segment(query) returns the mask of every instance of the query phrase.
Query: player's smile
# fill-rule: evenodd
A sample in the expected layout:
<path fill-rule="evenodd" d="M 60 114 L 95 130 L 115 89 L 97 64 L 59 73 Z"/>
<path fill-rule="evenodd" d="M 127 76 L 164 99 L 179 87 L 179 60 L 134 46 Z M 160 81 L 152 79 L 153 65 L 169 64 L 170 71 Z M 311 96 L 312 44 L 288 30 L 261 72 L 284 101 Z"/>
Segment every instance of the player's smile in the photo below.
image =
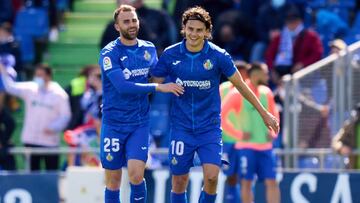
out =
<path fill-rule="evenodd" d="M 197 52 L 201 50 L 203 48 L 204 40 L 209 31 L 206 28 L 204 23 L 198 20 L 190 20 L 186 23 L 185 27 L 184 32 L 185 30 L 186 45 L 187 49 L 192 52 Z"/>

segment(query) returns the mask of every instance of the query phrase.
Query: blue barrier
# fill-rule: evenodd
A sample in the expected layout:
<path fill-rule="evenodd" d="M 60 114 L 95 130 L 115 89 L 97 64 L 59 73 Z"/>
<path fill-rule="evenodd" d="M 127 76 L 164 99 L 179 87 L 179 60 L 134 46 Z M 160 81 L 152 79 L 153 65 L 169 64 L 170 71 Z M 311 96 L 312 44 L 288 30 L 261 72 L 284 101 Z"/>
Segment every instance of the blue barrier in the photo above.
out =
<path fill-rule="evenodd" d="M 322 173 L 298 172 L 278 173 L 277 178 L 280 184 L 281 199 L 283 203 L 329 202 L 336 203 L 342 202 L 351 203 L 356 203 L 360 202 L 360 193 L 358 192 L 360 187 L 360 173 L 330 173 L 326 172 Z M 13 203 L 52 203 L 59 202 L 58 183 L 59 174 L 53 173 L 29 174 L 0 174 L 0 202 Z M 148 188 L 148 202 L 164 203 L 169 202 L 170 186 L 170 175 L 168 170 L 162 169 L 152 171 L 148 170 L 145 174 Z M 201 170 L 195 170 L 190 175 L 190 181 L 188 190 L 189 203 L 196 202 L 201 189 L 202 179 Z M 258 183 L 255 187 L 255 202 L 265 202 L 265 192 L 263 183 Z M 218 198 L 223 197 L 224 182 L 225 180 L 223 175 L 219 176 Z M 103 192 L 99 190 L 99 195 Z M 220 199 L 216 202 L 222 202 Z"/>
<path fill-rule="evenodd" d="M 9 203 L 54 203 L 59 202 L 58 183 L 59 178 L 58 173 L 44 173 L 22 174 L 0 173 L 0 202 Z"/>

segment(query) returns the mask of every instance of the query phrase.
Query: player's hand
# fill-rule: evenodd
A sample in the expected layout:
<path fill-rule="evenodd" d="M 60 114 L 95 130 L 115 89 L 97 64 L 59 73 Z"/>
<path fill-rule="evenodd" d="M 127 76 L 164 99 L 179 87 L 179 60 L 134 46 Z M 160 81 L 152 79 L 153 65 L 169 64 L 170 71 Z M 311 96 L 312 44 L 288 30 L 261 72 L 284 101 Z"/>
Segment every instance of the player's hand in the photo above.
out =
<path fill-rule="evenodd" d="M 344 146 L 341 147 L 339 152 L 341 153 L 339 154 L 346 156 L 350 154 L 351 152 L 352 151 L 350 147 L 344 145 Z"/>
<path fill-rule="evenodd" d="M 176 95 L 177 96 L 179 96 L 183 94 L 184 92 L 184 88 L 181 86 L 177 84 L 173 83 L 167 83 L 165 84 L 158 84 L 156 88 L 156 91 L 167 93 L 172 93 Z"/>
<path fill-rule="evenodd" d="M 262 117 L 266 126 L 275 133 L 277 134 L 278 133 L 280 129 L 279 125 L 279 121 L 276 118 L 276 117 L 271 114 L 272 113 L 266 112 Z"/>

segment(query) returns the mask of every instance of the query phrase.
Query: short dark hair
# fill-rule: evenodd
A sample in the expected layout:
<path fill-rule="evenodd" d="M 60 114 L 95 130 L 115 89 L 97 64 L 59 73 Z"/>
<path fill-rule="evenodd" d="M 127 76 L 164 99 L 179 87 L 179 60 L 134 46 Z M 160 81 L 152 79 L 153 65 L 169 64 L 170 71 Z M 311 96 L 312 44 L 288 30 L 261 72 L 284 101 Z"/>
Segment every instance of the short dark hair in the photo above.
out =
<path fill-rule="evenodd" d="M 47 64 L 40 64 L 36 66 L 36 70 L 43 70 L 47 76 L 49 76 L 51 79 L 53 76 L 53 71 L 51 67 Z"/>
<path fill-rule="evenodd" d="M 259 62 L 254 62 L 254 64 L 253 62 L 248 70 L 248 75 L 251 76 L 251 74 L 257 71 L 262 71 L 264 66 L 268 67 L 267 66 L 265 63 Z"/>
<path fill-rule="evenodd" d="M 135 7 L 134 7 L 130 5 L 123 4 L 121 5 L 116 9 L 115 9 L 113 17 L 116 24 L 117 20 L 117 16 L 118 18 L 119 13 L 124 12 L 129 12 L 136 11 Z"/>
<path fill-rule="evenodd" d="M 190 8 L 185 11 L 182 16 L 182 28 L 181 33 L 184 37 L 184 28 L 186 24 L 189 20 L 198 20 L 204 23 L 207 30 L 208 29 L 211 34 L 213 25 L 212 26 L 211 18 L 208 12 L 203 8 L 199 6 L 195 6 L 195 7 Z M 207 39 L 211 39 L 211 35 L 207 37 L 209 38 Z"/>

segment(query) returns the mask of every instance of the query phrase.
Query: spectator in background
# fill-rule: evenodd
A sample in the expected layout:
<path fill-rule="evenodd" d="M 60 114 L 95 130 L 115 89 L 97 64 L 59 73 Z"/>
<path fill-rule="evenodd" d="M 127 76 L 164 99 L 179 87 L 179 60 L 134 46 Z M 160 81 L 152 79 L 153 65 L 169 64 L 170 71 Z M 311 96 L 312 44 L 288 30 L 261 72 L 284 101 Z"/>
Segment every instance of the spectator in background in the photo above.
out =
<path fill-rule="evenodd" d="M 58 40 L 59 30 L 59 13 L 56 6 L 56 0 L 46 0 L 48 1 L 40 0 L 25 0 L 25 5 L 28 6 L 44 8 L 48 9 L 49 21 L 50 30 L 49 35 L 49 40 L 52 42 L 54 42 Z"/>
<path fill-rule="evenodd" d="M 228 133 L 235 137 L 236 142 L 235 147 L 238 151 L 239 163 L 238 174 L 241 180 L 241 195 L 242 203 L 250 203 L 254 201 L 252 190 L 252 186 L 256 174 L 258 180 L 265 181 L 266 191 L 266 199 L 268 203 L 280 203 L 280 193 L 278 185 L 275 180 L 276 174 L 275 170 L 276 166 L 272 151 L 272 142 L 277 136 L 277 132 L 268 129 L 261 121 L 261 116 L 244 98 L 236 89 L 232 89 L 228 94 L 224 100 L 222 107 L 222 122 L 221 122 L 224 132 Z M 279 114 L 277 110 L 272 92 L 267 86 L 269 77 L 267 65 L 263 63 L 254 63 L 248 71 L 249 80 L 245 81 L 265 108 L 279 119 Z M 238 118 L 230 121 L 230 116 L 232 112 Z"/>
<path fill-rule="evenodd" d="M 15 122 L 10 113 L 6 107 L 5 100 L 3 99 L 5 94 L 1 91 L 0 95 L 2 101 L 0 103 L 0 126 L 1 124 L 0 133 L 0 170 L 15 170 L 15 164 L 14 157 L 7 152 L 12 145 L 10 141 L 10 140 L 15 129 Z"/>
<path fill-rule="evenodd" d="M 259 15 L 256 19 L 256 32 L 258 36 L 258 40 L 253 47 L 251 51 L 251 55 L 250 62 L 260 61 L 264 61 L 264 55 L 266 48 L 270 42 L 276 37 L 280 35 L 281 30 L 284 24 L 284 20 L 286 11 L 286 0 L 271 0 L 271 2 L 265 4 L 261 7 L 259 11 Z"/>
<path fill-rule="evenodd" d="M 345 121 L 344 125 L 339 131 L 333 139 L 332 142 L 332 148 L 336 151 L 342 155 L 350 157 L 349 166 L 347 166 L 351 169 L 359 169 L 360 167 L 360 159 L 358 155 L 351 155 L 352 151 L 357 149 L 358 151 L 360 148 L 360 103 L 358 103 L 352 113 L 352 117 L 349 120 Z"/>
<path fill-rule="evenodd" d="M 102 96 L 102 90 L 101 75 L 99 67 L 94 65 L 90 70 L 87 83 L 89 87 L 85 91 L 81 98 L 80 102 L 82 111 L 84 114 L 82 124 L 74 129 L 65 131 L 64 136 L 65 142 L 71 146 L 73 146 L 85 148 L 93 146 L 94 147 L 99 147 L 99 142 L 98 135 L 100 134 L 101 120 L 101 112 L 100 108 Z M 87 153 L 80 156 L 68 155 L 68 165 L 90 165 L 95 166 L 99 165 L 99 158 L 95 155 L 91 153 Z"/>
<path fill-rule="evenodd" d="M 225 13 L 220 14 L 215 24 L 214 29 L 214 43 L 218 44 L 222 48 L 229 52 L 230 55 L 235 59 L 243 60 L 247 61 L 249 58 L 251 48 L 255 40 L 256 33 L 253 26 L 248 18 L 240 10 L 233 9 L 223 12 Z"/>
<path fill-rule="evenodd" d="M 341 39 L 336 39 L 332 41 L 329 44 L 330 50 L 330 54 L 339 54 L 341 50 L 345 50 L 347 48 L 347 44 Z"/>
<path fill-rule="evenodd" d="M 84 123 L 84 112 L 82 108 L 81 107 L 81 98 L 83 97 L 84 93 L 88 88 L 89 87 L 88 80 L 90 74 L 93 70 L 98 68 L 97 64 L 94 65 L 87 65 L 82 68 L 79 75 L 73 79 L 71 80 L 69 85 L 65 90 L 69 97 L 71 110 L 72 114 L 71 119 L 68 125 L 67 129 L 71 129 L 70 130 L 74 129 Z"/>
<path fill-rule="evenodd" d="M 143 0 L 117 0 L 118 7 L 122 4 L 126 4 L 135 7 L 140 21 L 140 28 L 138 37 L 145 40 L 151 41 L 156 46 L 158 54 L 162 52 L 165 48 L 175 42 L 177 38 L 177 31 L 174 23 L 171 17 L 164 11 L 148 8 L 144 5 Z M 107 26 L 104 31 L 100 43 L 100 48 L 102 48 L 112 41 L 119 37 L 119 33 L 116 30 L 114 26 L 114 21 L 112 20 Z"/>
<path fill-rule="evenodd" d="M 0 170 L 15 170 L 15 162 L 13 156 L 8 153 L 8 149 L 12 146 L 10 140 L 13 133 L 15 129 L 15 122 L 11 115 L 9 111 L 12 108 L 7 108 L 9 107 L 6 93 L 4 92 L 4 88 L 2 80 L 0 78 L 0 136 Z M 4 66 L 7 72 L 12 75 L 12 78 L 16 77 L 16 73 L 12 67 L 11 56 L 9 61 L 9 56 L 0 55 L 0 66 Z"/>
<path fill-rule="evenodd" d="M 239 186 L 240 187 L 238 179 L 237 172 L 239 165 L 240 158 L 235 148 L 235 145 L 238 140 L 236 135 L 223 130 L 222 132 L 223 148 L 223 159 L 229 162 L 229 165 L 223 164 L 222 166 L 222 170 L 226 176 L 226 181 L 224 199 L 224 203 L 240 202 L 240 197 L 239 190 L 240 192 Z M 230 91 L 234 88 L 233 84 L 229 81 L 225 81 L 220 86 L 220 95 L 222 102 L 226 100 L 226 97 Z M 235 61 L 234 63 L 236 67 L 245 81 L 248 80 L 248 76 L 247 72 L 249 68 L 248 64 L 242 61 Z M 231 122 L 237 120 L 236 115 L 232 114 L 227 118 L 223 117 L 220 119 L 224 120 L 228 119 Z"/>
<path fill-rule="evenodd" d="M 316 71 L 307 77 L 309 86 L 307 88 L 305 83 L 303 84 L 302 91 L 299 95 L 299 101 L 301 101 L 303 105 L 302 111 L 304 111 L 302 119 L 307 123 L 307 128 L 302 128 L 301 131 L 302 132 L 300 138 L 299 147 L 304 148 L 323 147 L 327 147 L 330 142 L 331 136 L 335 134 L 336 132 L 330 124 L 332 103 L 331 93 L 332 87 L 332 83 L 330 82 L 333 78 L 333 75 L 325 72 L 320 71 Z M 335 39 L 329 43 L 330 50 L 330 54 L 339 54 L 340 51 L 346 49 L 347 45 L 343 40 L 339 39 Z M 309 132 L 308 129 L 312 129 Z"/>
<path fill-rule="evenodd" d="M 60 133 L 66 126 L 71 116 L 67 93 L 62 89 L 58 83 L 52 81 L 52 69 L 48 66 L 44 65 L 40 65 L 36 67 L 34 79 L 33 81 L 25 82 L 14 82 L 10 79 L 8 74 L 3 66 L 0 66 L 1 75 L 6 92 L 19 97 L 23 99 L 25 103 L 25 113 L 24 124 L 22 132 L 22 142 L 26 147 L 43 148 L 51 148 L 58 147 L 60 143 Z M 50 170 L 54 170 L 58 169 L 58 165 L 59 155 L 31 155 L 31 170 L 39 170 L 41 160 L 45 160 L 46 169 Z"/>
<path fill-rule="evenodd" d="M 19 43 L 15 41 L 12 31 L 12 27 L 10 23 L 3 23 L 1 24 L 0 25 L 0 55 L 8 54 L 12 55 L 15 59 L 15 64 L 14 69 L 15 67 L 16 72 L 20 73 L 22 70 L 21 56 L 20 47 Z"/>
<path fill-rule="evenodd" d="M 281 34 L 273 38 L 268 47 L 265 55 L 266 61 L 272 73 L 272 81 L 279 80 L 282 75 L 291 74 L 321 59 L 323 53 L 323 49 L 321 41 L 317 33 L 304 27 L 303 21 L 299 10 L 296 6 L 292 5 L 287 10 L 285 21 L 285 27 L 282 29 Z"/>

